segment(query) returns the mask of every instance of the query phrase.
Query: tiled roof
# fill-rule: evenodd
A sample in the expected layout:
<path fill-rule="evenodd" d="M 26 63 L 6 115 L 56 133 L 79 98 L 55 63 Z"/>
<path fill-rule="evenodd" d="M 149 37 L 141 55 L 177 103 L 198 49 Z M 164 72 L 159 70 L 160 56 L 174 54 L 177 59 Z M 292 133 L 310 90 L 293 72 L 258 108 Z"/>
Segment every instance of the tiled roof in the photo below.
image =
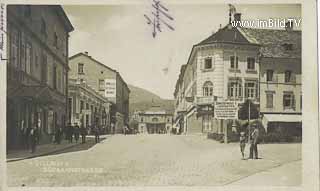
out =
<path fill-rule="evenodd" d="M 260 50 L 261 54 L 265 57 L 286 58 L 301 58 L 301 31 L 273 30 L 275 29 L 263 29 L 243 28 L 237 28 L 251 43 L 257 43 L 261 45 L 261 49 Z M 285 44 L 292 44 L 292 50 L 286 50 Z"/>
<path fill-rule="evenodd" d="M 251 43 L 236 29 L 238 28 L 228 28 L 228 24 L 227 26 L 221 29 L 220 29 L 215 33 L 210 36 L 206 39 L 202 41 L 198 44 L 196 45 L 202 45 L 209 44 L 217 42 L 228 43 L 234 43 L 249 44 Z"/>

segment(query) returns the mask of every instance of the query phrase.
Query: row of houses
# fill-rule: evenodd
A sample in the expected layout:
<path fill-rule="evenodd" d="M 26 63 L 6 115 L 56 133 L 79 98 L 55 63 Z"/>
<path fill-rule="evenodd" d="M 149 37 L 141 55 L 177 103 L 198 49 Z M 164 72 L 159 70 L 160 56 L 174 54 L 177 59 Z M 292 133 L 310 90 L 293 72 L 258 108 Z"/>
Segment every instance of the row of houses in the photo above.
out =
<path fill-rule="evenodd" d="M 183 132 L 188 134 L 212 132 L 219 134 L 224 134 L 224 129 L 228 122 L 225 120 L 217 120 L 214 115 L 214 103 L 218 101 L 233 101 L 237 103 L 240 108 L 246 100 L 250 100 L 258 108 L 263 126 L 267 132 L 274 132 L 280 129 L 291 132 L 297 136 L 301 136 L 301 116 L 302 104 L 301 81 L 301 31 L 297 30 L 293 30 L 293 24 L 287 23 L 285 29 L 266 29 L 233 27 L 230 23 L 218 31 L 194 46 L 192 48 L 187 64 L 181 66 L 180 74 L 176 83 L 174 94 L 175 100 L 175 125 L 183 129 Z M 234 13 L 234 21 L 241 21 L 241 13 Z"/>
<path fill-rule="evenodd" d="M 130 91 L 127 85 L 118 72 L 108 67 L 84 53 L 77 54 L 69 58 L 69 36 L 74 29 L 62 7 L 58 5 L 7 5 L 7 12 L 7 95 L 7 149 L 21 147 L 27 129 L 34 127 L 38 128 L 40 143 L 51 142 L 53 135 L 58 127 L 64 127 L 69 123 L 76 123 L 87 126 L 98 125 L 105 128 L 107 132 L 112 133 L 122 132 L 123 125 L 128 122 L 129 98 Z"/>

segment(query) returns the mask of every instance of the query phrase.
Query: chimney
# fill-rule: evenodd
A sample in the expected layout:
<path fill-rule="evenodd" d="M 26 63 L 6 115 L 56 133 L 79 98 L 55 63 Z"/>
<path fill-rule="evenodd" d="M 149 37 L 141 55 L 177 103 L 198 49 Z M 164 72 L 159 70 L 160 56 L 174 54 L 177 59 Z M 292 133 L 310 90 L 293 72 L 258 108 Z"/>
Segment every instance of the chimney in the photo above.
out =
<path fill-rule="evenodd" d="M 88 51 L 83 52 L 87 55 L 88 55 Z"/>
<path fill-rule="evenodd" d="M 234 21 L 241 21 L 241 13 L 234 13 Z"/>
<path fill-rule="evenodd" d="M 292 31 L 293 29 L 293 23 L 290 19 L 290 21 L 288 21 L 285 23 L 285 27 L 286 31 Z"/>

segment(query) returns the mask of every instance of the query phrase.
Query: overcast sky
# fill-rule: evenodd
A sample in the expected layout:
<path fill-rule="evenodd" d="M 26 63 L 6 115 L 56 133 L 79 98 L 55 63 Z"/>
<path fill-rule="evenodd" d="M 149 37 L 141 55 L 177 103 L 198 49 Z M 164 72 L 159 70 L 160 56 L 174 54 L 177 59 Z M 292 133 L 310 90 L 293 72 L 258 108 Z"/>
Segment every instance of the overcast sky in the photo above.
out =
<path fill-rule="evenodd" d="M 219 29 L 220 24 L 223 26 L 228 23 L 228 6 L 220 4 L 184 5 L 171 4 L 166 1 L 162 1 L 165 6 L 169 9 L 169 13 L 174 19 L 174 21 L 165 20 L 175 28 L 174 32 L 162 25 L 163 32 L 157 34 L 156 38 L 152 38 L 152 27 L 146 23 L 145 14 L 152 18 L 151 1 L 145 0 L 146 4 L 134 5 L 96 5 L 92 6 L 76 5 L 64 5 L 63 7 L 67 14 L 75 29 L 70 35 L 69 50 L 69 55 L 71 56 L 80 52 L 88 51 L 91 56 L 108 66 L 119 71 L 124 80 L 128 83 L 148 90 L 164 98 L 172 99 L 175 85 L 182 64 L 186 64 L 193 45 L 198 43 Z M 301 18 L 301 10 L 300 5 L 235 5 L 237 12 L 242 13 L 242 20 L 268 19 L 271 18 Z"/>

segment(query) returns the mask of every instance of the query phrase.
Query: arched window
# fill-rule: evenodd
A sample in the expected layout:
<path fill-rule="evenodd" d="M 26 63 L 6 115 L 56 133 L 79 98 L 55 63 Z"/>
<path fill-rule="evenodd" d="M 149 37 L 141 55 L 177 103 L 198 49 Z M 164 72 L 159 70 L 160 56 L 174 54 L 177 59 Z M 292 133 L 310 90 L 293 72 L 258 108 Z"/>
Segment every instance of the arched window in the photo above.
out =
<path fill-rule="evenodd" d="M 154 117 L 153 119 L 152 117 L 152 122 L 158 122 L 158 118 Z"/>
<path fill-rule="evenodd" d="M 203 86 L 203 96 L 212 96 L 213 94 L 213 83 L 210 81 L 206 81 Z"/>

